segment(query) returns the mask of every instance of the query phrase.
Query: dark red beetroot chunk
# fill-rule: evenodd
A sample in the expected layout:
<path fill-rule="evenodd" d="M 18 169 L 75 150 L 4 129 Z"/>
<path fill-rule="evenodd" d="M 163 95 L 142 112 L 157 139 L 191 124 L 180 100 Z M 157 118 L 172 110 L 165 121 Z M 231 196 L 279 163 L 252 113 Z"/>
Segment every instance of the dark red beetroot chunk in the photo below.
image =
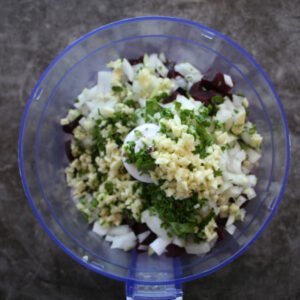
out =
<path fill-rule="evenodd" d="M 224 228 L 227 221 L 227 218 L 222 218 L 218 216 L 215 221 L 216 221 L 216 223 L 218 227 L 217 226 L 218 241 L 220 241 L 224 239 L 224 235 L 225 233 Z"/>
<path fill-rule="evenodd" d="M 231 100 L 232 96 L 230 92 L 231 88 L 225 84 L 224 75 L 221 73 L 217 73 L 212 81 L 208 80 L 204 78 L 201 81 L 197 82 L 191 87 L 190 92 L 191 96 L 196 100 L 203 102 L 204 105 L 207 105 L 211 103 L 211 101 L 212 97 L 218 94 L 221 94 L 224 98 L 224 96 L 228 96 Z"/>
<path fill-rule="evenodd" d="M 128 59 L 128 61 L 131 65 L 135 65 L 141 63 L 143 63 L 143 56 L 141 56 L 135 59 Z"/>
<path fill-rule="evenodd" d="M 218 227 L 217 230 L 218 237 L 218 241 L 224 240 L 224 233 L 225 235 L 224 227 Z"/>
<path fill-rule="evenodd" d="M 241 207 L 242 208 L 246 207 L 248 205 L 249 201 L 248 197 L 246 196 L 248 195 L 243 194 L 241 195 L 247 199 L 247 201 L 242 204 Z"/>
<path fill-rule="evenodd" d="M 185 253 L 185 249 L 176 245 L 172 244 L 168 245 L 166 249 L 167 251 L 166 256 L 171 257 L 177 257 L 183 255 Z"/>
<path fill-rule="evenodd" d="M 151 232 L 149 236 L 140 244 L 145 245 L 150 245 L 157 237 L 157 235 L 152 232 Z"/>
<path fill-rule="evenodd" d="M 224 96 L 228 95 L 231 88 L 230 86 L 226 85 L 224 78 L 224 74 L 222 73 L 217 73 L 211 83 L 214 90 L 221 93 Z"/>
<path fill-rule="evenodd" d="M 65 142 L 65 152 L 70 162 L 74 160 L 75 158 L 72 153 L 71 150 L 71 140 L 69 140 Z"/>
<path fill-rule="evenodd" d="M 77 118 L 68 124 L 67 125 L 63 125 L 62 128 L 65 133 L 72 134 L 74 129 L 79 125 L 79 122 L 82 116 L 78 116 Z"/>
<path fill-rule="evenodd" d="M 167 77 L 171 79 L 178 77 L 178 76 L 183 77 L 181 74 L 176 71 L 175 72 L 174 66 L 175 68 L 175 63 L 170 61 L 167 61 L 165 64 L 165 65 L 169 71 L 168 72 Z"/>
<path fill-rule="evenodd" d="M 187 96 L 187 94 L 185 90 L 181 88 L 179 88 L 170 95 L 168 97 L 164 98 L 162 102 L 165 104 L 173 102 L 177 97 L 179 95 Z"/>
<path fill-rule="evenodd" d="M 201 101 L 203 104 L 207 106 L 207 105 L 211 104 L 211 100 L 213 96 L 217 95 L 217 93 L 215 91 L 211 90 L 206 90 L 208 91 L 203 90 L 203 86 L 201 82 L 201 81 L 192 85 L 192 86 L 190 89 L 190 93 L 193 98 L 197 101 Z"/>
<path fill-rule="evenodd" d="M 148 230 L 149 230 L 149 229 L 145 223 L 137 223 L 137 221 L 134 225 L 133 227 L 132 225 L 132 229 L 137 236 L 139 234 L 145 232 Z"/>

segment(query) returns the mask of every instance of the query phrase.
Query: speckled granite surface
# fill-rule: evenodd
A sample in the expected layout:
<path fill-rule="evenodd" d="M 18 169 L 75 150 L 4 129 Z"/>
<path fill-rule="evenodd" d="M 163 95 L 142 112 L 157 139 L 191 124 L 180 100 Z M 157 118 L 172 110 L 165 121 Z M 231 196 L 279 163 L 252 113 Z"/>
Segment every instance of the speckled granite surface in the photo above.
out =
<path fill-rule="evenodd" d="M 101 299 L 124 299 L 124 291 L 123 284 L 97 275 L 85 269 L 73 261 L 54 244 L 39 225 L 28 204 L 20 184 L 17 162 L 17 147 L 18 129 L 23 110 L 29 94 L 40 74 L 53 58 L 71 41 L 94 28 L 109 22 L 128 17 L 152 14 L 177 16 L 196 20 L 227 34 L 250 52 L 269 74 L 275 85 L 287 112 L 292 137 L 292 167 L 288 186 L 282 203 L 273 221 L 256 243 L 237 261 L 205 279 L 195 281 L 184 285 L 185 299 L 300 299 L 300 236 L 299 173 L 300 93 L 300 5 L 298 0 L 230 1 L 216 0 L 212 1 L 182 0 L 164 1 L 114 0 L 66 1 L 0 0 L 0 125 L 1 131 L 0 154 L 0 299 L 84 300 Z"/>

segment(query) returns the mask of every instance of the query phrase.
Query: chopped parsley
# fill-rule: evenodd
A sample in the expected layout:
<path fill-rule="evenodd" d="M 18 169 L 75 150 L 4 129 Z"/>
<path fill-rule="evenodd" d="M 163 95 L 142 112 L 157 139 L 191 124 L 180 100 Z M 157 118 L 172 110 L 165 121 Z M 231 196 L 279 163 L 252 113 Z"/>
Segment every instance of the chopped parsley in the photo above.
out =
<path fill-rule="evenodd" d="M 162 221 L 162 225 L 167 231 L 170 237 L 175 236 L 182 238 L 191 238 L 200 241 L 203 237 L 203 230 L 208 223 L 215 217 L 215 213 L 211 211 L 204 217 L 200 215 L 201 207 L 208 201 L 205 198 L 201 199 L 195 194 L 189 198 L 177 200 L 172 197 L 167 197 L 165 193 L 158 185 L 152 184 L 146 184 L 142 186 L 142 193 L 141 195 L 149 209 L 153 214 L 157 214 Z M 199 204 L 197 209 L 194 208 Z"/>
<path fill-rule="evenodd" d="M 131 141 L 132 142 L 128 142 L 124 149 L 127 155 L 127 157 L 126 162 L 129 163 L 134 164 L 139 172 L 142 174 L 146 174 L 155 169 L 156 165 L 155 164 L 155 160 L 151 157 L 150 150 L 147 146 L 141 149 L 137 152 L 135 152 L 135 142 Z"/>
<path fill-rule="evenodd" d="M 116 92 L 117 93 L 122 92 L 123 91 L 123 87 L 119 86 L 112 86 L 112 91 Z"/>

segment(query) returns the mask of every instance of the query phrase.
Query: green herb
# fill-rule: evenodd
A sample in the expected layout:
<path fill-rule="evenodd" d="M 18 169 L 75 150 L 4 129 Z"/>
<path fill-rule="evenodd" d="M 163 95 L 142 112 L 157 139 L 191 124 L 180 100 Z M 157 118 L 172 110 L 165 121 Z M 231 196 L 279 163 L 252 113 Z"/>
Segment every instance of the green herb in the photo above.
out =
<path fill-rule="evenodd" d="M 250 127 L 248 131 L 250 135 L 252 135 L 256 133 L 257 131 L 255 123 L 254 125 L 253 123 L 251 129 Z"/>
<path fill-rule="evenodd" d="M 222 176 L 222 171 L 220 170 L 214 170 L 216 169 L 213 170 L 214 174 L 215 177 Z"/>
<path fill-rule="evenodd" d="M 219 95 L 216 95 L 212 97 L 212 103 L 216 105 L 222 104 L 224 102 L 224 98 L 223 97 Z"/>
<path fill-rule="evenodd" d="M 162 93 L 153 97 L 153 100 L 156 100 L 157 102 L 161 102 L 161 100 L 163 100 L 168 97 L 168 94 L 165 92 Z"/>
<path fill-rule="evenodd" d="M 113 194 L 114 189 L 114 185 L 111 181 L 107 181 L 106 183 L 105 181 L 104 187 L 106 191 L 109 195 Z"/>
<path fill-rule="evenodd" d="M 178 113 L 182 105 L 181 103 L 176 101 L 174 105 L 175 105 L 175 109 Z"/>
<path fill-rule="evenodd" d="M 205 158 L 208 154 L 206 150 L 207 147 L 213 144 L 213 137 L 208 132 L 205 128 L 198 124 L 196 127 L 196 132 L 199 138 L 200 142 L 195 148 L 195 149 L 194 153 L 198 153 L 199 154 L 201 158 Z"/>
<path fill-rule="evenodd" d="M 123 91 L 123 87 L 119 86 L 112 86 L 112 90 L 117 93 L 122 92 Z"/>
<path fill-rule="evenodd" d="M 195 170 L 194 169 L 193 163 L 192 165 L 191 162 L 188 166 L 188 169 L 191 171 Z"/>
<path fill-rule="evenodd" d="M 93 144 L 91 148 L 91 154 L 94 160 L 97 156 L 99 156 L 100 152 L 105 150 L 105 144 L 106 144 L 105 140 L 102 135 L 101 130 L 101 129 L 97 123 L 96 124 L 92 131 L 92 139 L 94 143 Z"/>
<path fill-rule="evenodd" d="M 130 107 L 133 108 L 135 108 L 137 103 L 137 102 L 131 99 L 128 99 L 124 101 L 124 105 L 125 104 Z"/>
<path fill-rule="evenodd" d="M 142 137 L 142 132 L 138 130 L 135 130 L 134 132 L 136 137 L 138 138 Z"/>
<path fill-rule="evenodd" d="M 149 173 L 149 171 L 154 170 L 155 166 L 155 161 L 151 156 L 147 147 L 141 149 L 137 152 L 135 152 L 135 142 L 128 142 L 126 146 L 125 147 L 125 151 L 127 154 L 127 158 L 126 162 L 134 164 L 137 168 L 138 171 L 142 174 Z"/>
<path fill-rule="evenodd" d="M 93 198 L 91 201 L 91 205 L 92 207 L 96 207 L 98 204 L 98 202 L 96 198 Z"/>
<path fill-rule="evenodd" d="M 249 147 L 242 139 L 238 139 L 238 142 L 240 146 L 243 150 L 245 150 L 249 149 Z"/>
<path fill-rule="evenodd" d="M 174 116 L 170 109 L 166 108 L 163 108 L 161 112 L 161 117 L 167 119 L 172 119 Z"/>
<path fill-rule="evenodd" d="M 239 92 L 237 93 L 236 94 L 236 95 L 241 97 L 245 97 L 245 95 Z"/>
<path fill-rule="evenodd" d="M 187 124 L 191 122 L 195 117 L 195 115 L 193 111 L 191 110 L 183 109 L 185 110 L 181 110 L 179 115 L 181 120 L 183 124 Z"/>
<path fill-rule="evenodd" d="M 160 112 L 162 108 L 158 103 L 157 100 L 153 99 L 152 100 L 148 100 L 146 103 L 145 111 L 146 115 L 146 121 L 149 121 L 155 114 Z"/>

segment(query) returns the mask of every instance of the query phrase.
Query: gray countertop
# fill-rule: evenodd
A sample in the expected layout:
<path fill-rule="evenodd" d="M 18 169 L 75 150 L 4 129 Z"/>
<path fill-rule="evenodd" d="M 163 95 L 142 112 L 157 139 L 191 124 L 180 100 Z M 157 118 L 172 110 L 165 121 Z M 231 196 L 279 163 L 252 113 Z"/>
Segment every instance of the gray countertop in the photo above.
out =
<path fill-rule="evenodd" d="M 56 246 L 39 225 L 28 204 L 20 183 L 17 161 L 17 143 L 19 123 L 30 92 L 39 76 L 52 59 L 69 43 L 83 34 L 103 24 L 124 18 L 151 14 L 177 16 L 198 21 L 226 34 L 250 52 L 266 71 L 272 79 L 285 107 L 291 132 L 292 146 L 292 167 L 286 193 L 274 219 L 267 229 L 249 250 L 232 264 L 208 277 L 184 285 L 185 299 L 300 299 L 300 219 L 299 190 L 300 174 L 299 169 L 300 98 L 300 5 L 298 0 L 231 1 L 219 0 L 209 1 L 185 0 L 161 1 L 117 0 L 113 1 L 101 0 L 80 1 L 20 0 L 0 0 L 0 126 L 1 130 L 0 157 L 0 299 L 87 300 L 96 299 L 124 299 L 124 289 L 123 284 L 93 273 L 76 263 Z"/>

